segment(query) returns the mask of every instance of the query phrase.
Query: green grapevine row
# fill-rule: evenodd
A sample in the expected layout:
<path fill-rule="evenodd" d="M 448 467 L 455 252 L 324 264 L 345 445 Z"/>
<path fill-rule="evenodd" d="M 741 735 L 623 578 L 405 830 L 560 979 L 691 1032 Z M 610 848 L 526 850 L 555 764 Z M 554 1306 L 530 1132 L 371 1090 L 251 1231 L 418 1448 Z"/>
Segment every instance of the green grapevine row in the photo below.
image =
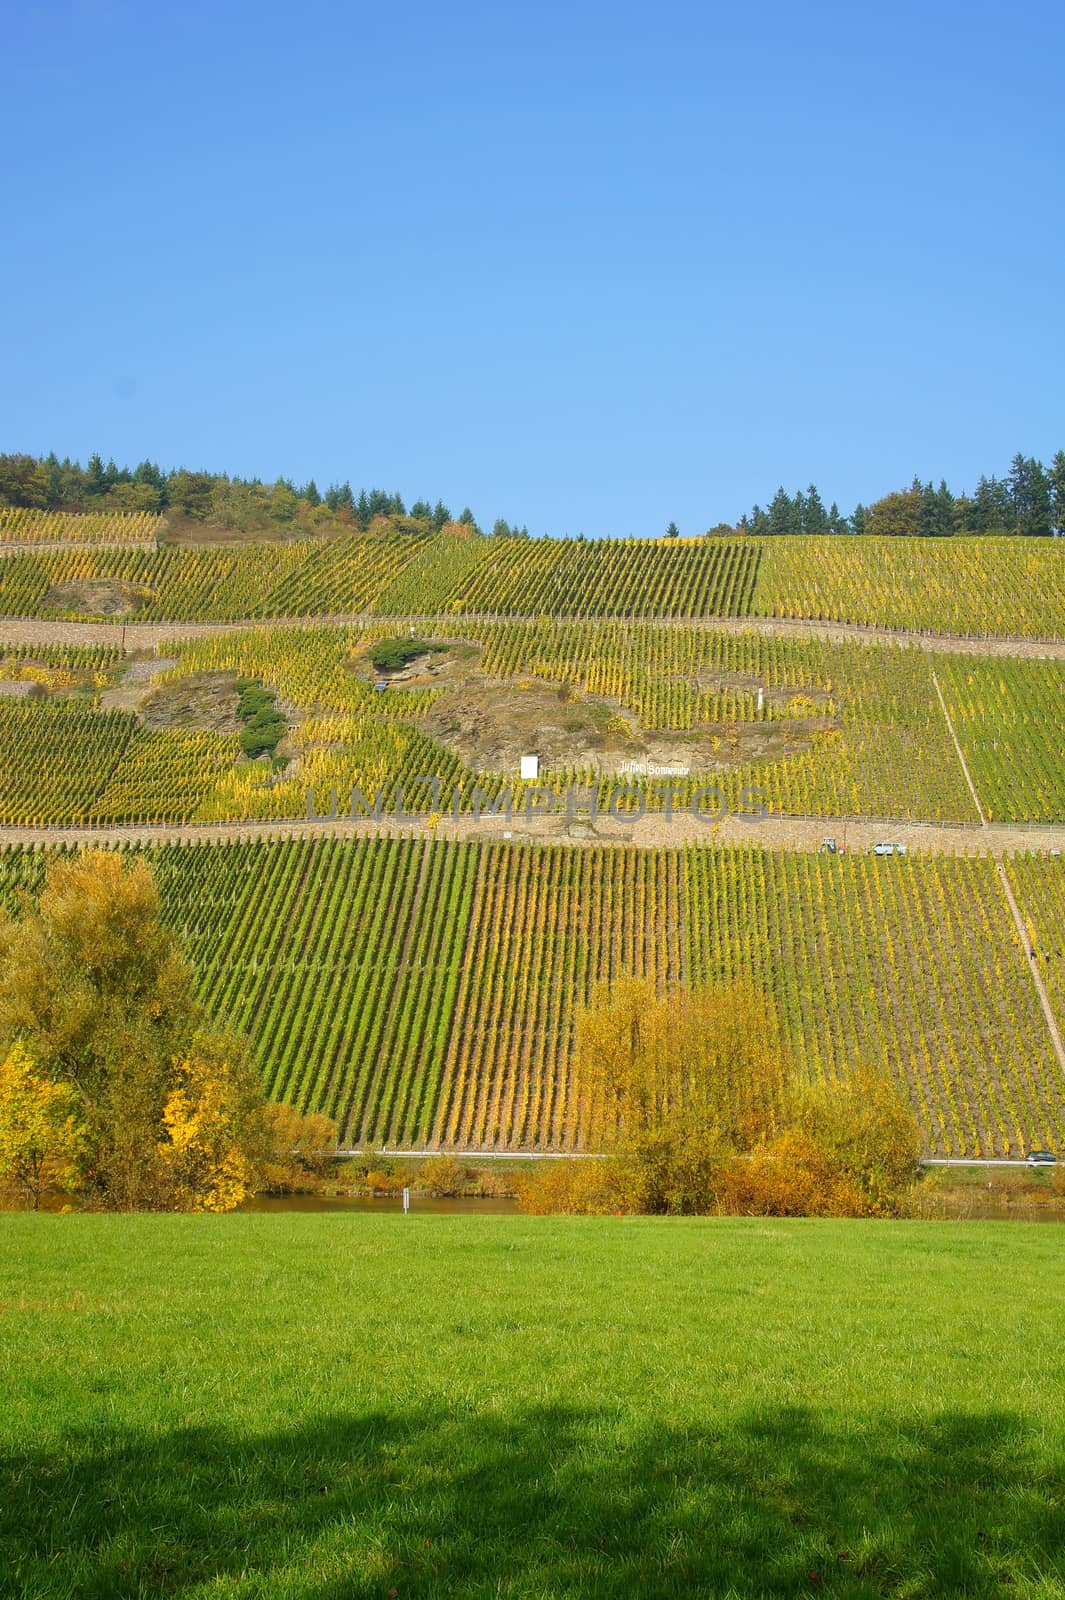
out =
<path fill-rule="evenodd" d="M 270 1093 L 337 1118 L 346 1141 L 497 1148 L 579 1148 L 587 1141 L 587 1106 L 573 1072 L 573 1019 L 599 983 L 627 974 L 651 976 L 661 988 L 748 976 L 776 1001 L 797 1067 L 812 1079 L 831 1082 L 859 1060 L 884 1068 L 903 1082 L 921 1118 L 928 1150 L 954 1156 L 988 1156 L 1065 1143 L 1065 1088 L 993 861 L 980 858 L 838 858 L 719 847 L 668 849 L 472 844 L 375 837 L 166 847 L 152 852 L 167 918 L 188 944 L 209 1014 L 249 1031 Z M 1060 1012 L 1065 1011 L 1065 863 L 1017 859 L 1010 866 L 1021 902 L 1038 911 L 1038 951 Z M 0 850 L 0 900 L 13 909 L 17 888 L 39 889 L 44 852 Z"/>
<path fill-rule="evenodd" d="M 840 621 L 913 631 L 1046 638 L 1065 637 L 1065 549 L 1061 541 L 1026 538 L 955 537 L 947 538 L 783 537 L 766 540 L 752 609 L 757 615 Z"/>
<path fill-rule="evenodd" d="M 55 544 L 150 544 L 158 537 L 163 519 L 154 513 L 109 511 L 94 513 L 73 513 L 0 506 L 0 544 L 34 545 Z"/>

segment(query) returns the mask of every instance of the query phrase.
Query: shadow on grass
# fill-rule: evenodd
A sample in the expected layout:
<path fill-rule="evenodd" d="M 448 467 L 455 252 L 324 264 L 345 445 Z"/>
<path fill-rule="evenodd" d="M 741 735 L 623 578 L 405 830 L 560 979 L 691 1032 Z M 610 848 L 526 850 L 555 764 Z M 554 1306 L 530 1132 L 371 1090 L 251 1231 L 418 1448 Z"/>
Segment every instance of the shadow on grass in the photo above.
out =
<path fill-rule="evenodd" d="M 1006 1415 L 946 1416 L 922 1424 L 861 1418 L 834 1428 L 799 1409 L 723 1421 L 722 1430 L 657 1427 L 637 1431 L 630 1418 L 559 1407 L 508 1415 L 415 1410 L 403 1415 L 335 1415 L 262 1436 L 196 1427 L 155 1436 L 100 1434 L 72 1438 L 63 1455 L 29 1453 L 4 1460 L 0 1500 L 0 1593 L 115 1598 L 179 1594 L 298 1596 L 321 1600 L 368 1596 L 630 1596 L 701 1595 L 992 1596 L 1065 1594 L 1065 1532 L 1060 1465 L 1035 1452 L 1022 1423 Z"/>

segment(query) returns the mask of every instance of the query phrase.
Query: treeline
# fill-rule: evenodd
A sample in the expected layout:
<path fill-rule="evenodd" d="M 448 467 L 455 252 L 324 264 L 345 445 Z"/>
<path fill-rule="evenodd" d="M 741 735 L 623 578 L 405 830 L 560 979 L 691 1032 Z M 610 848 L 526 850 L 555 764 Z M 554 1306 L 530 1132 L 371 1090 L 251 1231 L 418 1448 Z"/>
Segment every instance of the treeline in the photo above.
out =
<path fill-rule="evenodd" d="M 400 494 L 377 488 L 355 492 L 349 482 L 330 484 L 323 494 L 313 478 L 301 486 L 282 476 L 272 482 L 180 469 L 165 470 L 147 460 L 130 469 L 94 454 L 85 466 L 52 453 L 45 457 L 0 453 L 0 505 L 66 511 L 114 510 L 163 513 L 180 520 L 251 532 L 279 527 L 311 533 L 329 528 L 366 530 L 379 518 L 388 518 L 395 528 L 437 531 L 455 523 L 482 532 L 468 506 L 456 518 L 442 501 L 417 500 L 408 507 Z M 781 486 L 765 509 L 757 504 L 735 524 L 720 523 L 708 530 L 711 535 L 862 534 L 891 537 L 999 533 L 1033 536 L 1065 536 L 1065 451 L 1058 450 L 1048 468 L 1037 458 L 1016 454 L 1005 477 L 981 476 L 973 493 L 955 493 L 942 479 L 938 486 L 918 479 L 868 505 L 859 503 L 847 517 L 834 501 L 826 507 L 815 483 L 790 494 Z M 494 537 L 529 538 L 528 528 L 498 518 L 491 528 Z M 665 536 L 676 539 L 680 531 L 672 521 Z"/>
<path fill-rule="evenodd" d="M 892 537 L 1000 533 L 1028 536 L 1065 536 L 1065 451 L 1058 450 L 1047 469 L 1037 458 L 1016 454 L 1005 477 L 981 476 L 973 493 L 954 493 L 942 479 L 937 487 L 915 477 L 908 488 L 891 492 L 868 506 L 859 503 L 849 517 L 842 516 L 834 501 L 827 510 L 814 483 L 790 496 L 781 486 L 767 508 L 757 505 L 737 523 L 737 531 L 757 536 L 850 533 Z"/>
<path fill-rule="evenodd" d="M 354 491 L 350 483 L 332 484 L 322 494 L 313 478 L 301 486 L 281 476 L 272 483 L 184 469 L 165 470 L 147 460 L 130 469 L 94 454 L 85 466 L 52 453 L 42 459 L 26 454 L 0 454 L 0 505 L 78 512 L 108 510 L 164 513 L 177 518 L 249 532 L 279 526 L 312 532 L 330 527 L 367 529 L 381 516 L 401 525 L 406 521 L 434 531 L 455 523 L 480 532 L 471 510 L 465 506 L 456 519 L 443 501 L 417 500 L 408 508 L 401 495 L 377 488 Z M 528 533 L 499 520 L 492 532 L 513 536 Z"/>

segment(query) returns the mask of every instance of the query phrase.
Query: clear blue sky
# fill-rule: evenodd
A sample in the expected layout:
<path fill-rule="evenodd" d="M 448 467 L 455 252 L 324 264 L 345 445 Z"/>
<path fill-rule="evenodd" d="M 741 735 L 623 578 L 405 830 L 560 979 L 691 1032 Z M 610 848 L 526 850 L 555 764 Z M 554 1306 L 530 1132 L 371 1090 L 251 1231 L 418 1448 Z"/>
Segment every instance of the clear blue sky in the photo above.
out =
<path fill-rule="evenodd" d="M 660 533 L 671 517 L 689 534 L 812 479 L 845 510 L 920 475 L 970 487 L 981 470 L 1004 470 L 1017 448 L 1046 459 L 1065 442 L 1065 234 L 1062 205 L 1064 8 L 1058 3 L 817 3 L 458 3 L 134 4 L 129 0 L 10 7 L 0 108 L 6 219 L 1 260 L 0 447 L 195 467 L 388 487 L 560 534 Z"/>

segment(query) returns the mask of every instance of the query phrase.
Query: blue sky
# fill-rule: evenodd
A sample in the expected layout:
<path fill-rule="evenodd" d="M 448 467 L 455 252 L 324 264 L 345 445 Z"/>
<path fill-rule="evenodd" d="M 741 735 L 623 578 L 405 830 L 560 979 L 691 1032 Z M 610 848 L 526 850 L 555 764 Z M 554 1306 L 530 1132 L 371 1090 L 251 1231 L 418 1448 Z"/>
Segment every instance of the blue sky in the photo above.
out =
<path fill-rule="evenodd" d="M 45 3 L 8 10 L 0 116 L 8 222 L 1 259 L 0 448 L 118 459 L 382 486 L 559 534 L 658 534 L 672 518 L 689 534 L 812 479 L 845 509 L 922 475 L 970 487 L 981 470 L 1004 470 L 1017 448 L 1046 458 L 1065 443 L 1065 233 L 1062 200 L 1064 7 L 1047 3 L 746 4 L 355 4 Z"/>

